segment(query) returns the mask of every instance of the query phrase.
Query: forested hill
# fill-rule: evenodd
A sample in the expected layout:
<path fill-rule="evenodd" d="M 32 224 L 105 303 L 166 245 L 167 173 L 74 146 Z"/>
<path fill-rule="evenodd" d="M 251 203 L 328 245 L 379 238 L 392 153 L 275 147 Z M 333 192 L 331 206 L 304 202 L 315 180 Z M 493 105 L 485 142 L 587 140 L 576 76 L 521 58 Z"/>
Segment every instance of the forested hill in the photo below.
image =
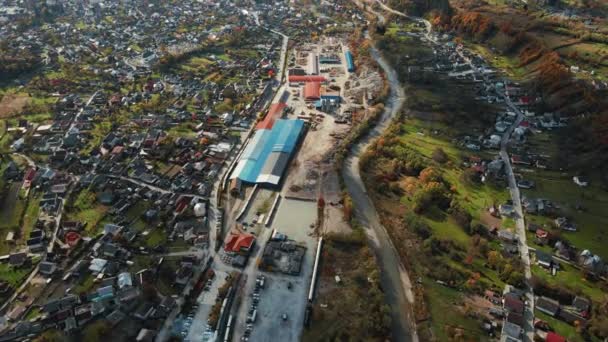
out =
<path fill-rule="evenodd" d="M 389 0 L 388 5 L 397 10 L 403 11 L 412 15 L 422 16 L 429 12 L 434 11 L 438 11 L 444 14 L 450 14 L 452 10 L 450 6 L 449 0 Z"/>

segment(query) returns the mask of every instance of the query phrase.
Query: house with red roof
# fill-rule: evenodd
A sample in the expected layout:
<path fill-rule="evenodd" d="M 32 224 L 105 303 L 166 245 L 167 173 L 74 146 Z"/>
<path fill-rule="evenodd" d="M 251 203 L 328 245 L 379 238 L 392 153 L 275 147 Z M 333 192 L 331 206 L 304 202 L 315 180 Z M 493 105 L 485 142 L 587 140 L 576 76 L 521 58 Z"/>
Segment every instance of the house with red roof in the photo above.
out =
<path fill-rule="evenodd" d="M 516 295 L 512 293 L 509 293 L 504 296 L 503 300 L 503 304 L 504 308 L 505 309 L 509 312 L 515 312 L 513 313 L 523 314 L 525 305 L 523 301 Z"/>
<path fill-rule="evenodd" d="M 532 102 L 532 98 L 529 96 L 522 96 L 521 98 L 520 96 L 519 104 L 524 105 L 530 105 Z"/>
<path fill-rule="evenodd" d="M 545 339 L 546 342 L 566 342 L 566 338 L 554 332 L 548 332 Z"/>
<path fill-rule="evenodd" d="M 36 174 L 36 169 L 34 168 L 29 168 L 25 174 L 24 179 L 23 186 L 24 188 L 28 188 L 31 186 L 31 182 L 32 182 Z"/>
<path fill-rule="evenodd" d="M 232 231 L 228 236 L 224 244 L 224 249 L 226 253 L 235 254 L 249 254 L 253 247 L 255 243 L 255 236 L 245 233 Z"/>

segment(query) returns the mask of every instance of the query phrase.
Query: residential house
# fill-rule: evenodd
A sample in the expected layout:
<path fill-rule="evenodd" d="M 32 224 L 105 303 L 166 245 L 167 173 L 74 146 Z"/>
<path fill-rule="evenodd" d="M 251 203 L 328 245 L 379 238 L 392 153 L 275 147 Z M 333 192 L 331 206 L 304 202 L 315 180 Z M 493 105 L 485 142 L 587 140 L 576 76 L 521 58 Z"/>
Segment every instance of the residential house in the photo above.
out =
<path fill-rule="evenodd" d="M 583 250 L 579 257 L 579 262 L 585 269 L 589 271 L 600 275 L 606 272 L 606 266 L 599 256 L 593 254 L 588 250 Z"/>
<path fill-rule="evenodd" d="M 44 261 L 39 263 L 39 273 L 46 276 L 51 276 L 55 273 L 57 269 L 57 265 L 52 262 Z"/>
<path fill-rule="evenodd" d="M 154 314 L 155 310 L 154 305 L 150 302 L 142 302 L 137 308 L 134 313 L 134 317 L 144 321 Z"/>
<path fill-rule="evenodd" d="M 511 292 L 504 295 L 503 300 L 503 307 L 509 312 L 513 312 L 521 314 L 523 314 L 524 310 L 524 303 L 521 299 L 517 294 Z"/>
<path fill-rule="evenodd" d="M 588 317 L 590 312 L 591 302 L 586 298 L 580 296 L 576 296 L 573 301 L 572 305 L 577 312 L 582 316 L 584 317 Z"/>
<path fill-rule="evenodd" d="M 537 249 L 535 252 L 537 264 L 545 268 L 550 269 L 552 268 L 554 263 L 551 255 L 542 251 Z"/>
<path fill-rule="evenodd" d="M 96 297 L 92 300 L 95 301 L 99 302 L 101 301 L 113 299 L 115 296 L 115 292 L 113 286 L 109 285 L 109 286 L 100 287 L 96 292 Z"/>
<path fill-rule="evenodd" d="M 554 220 L 554 223 L 557 228 L 567 231 L 573 232 L 577 231 L 577 229 L 575 225 L 566 218 L 564 217 L 558 217 L 558 218 Z"/>
<path fill-rule="evenodd" d="M 94 258 L 96 259 L 91 260 L 90 264 L 89 269 L 93 274 L 97 274 L 102 272 L 107 264 L 108 262 L 107 260 L 98 258 Z"/>
<path fill-rule="evenodd" d="M 251 234 L 235 232 L 234 231 L 229 234 L 226 240 L 224 245 L 224 249 L 226 253 L 235 254 L 243 254 L 248 255 L 252 248 L 255 243 L 255 236 L 251 235 Z"/>
<path fill-rule="evenodd" d="M 22 252 L 17 252 L 19 253 L 14 253 L 10 254 L 9 259 L 9 265 L 10 265 L 17 268 L 23 266 L 28 259 L 27 254 L 28 253 Z"/>
<path fill-rule="evenodd" d="M 132 275 L 128 272 L 124 272 L 119 274 L 117 280 L 117 284 L 120 289 L 133 286 Z"/>
<path fill-rule="evenodd" d="M 91 311 L 91 303 L 87 303 L 82 305 L 81 305 L 74 308 L 74 316 L 78 324 L 78 326 L 82 326 L 87 322 L 93 317 Z"/>
<path fill-rule="evenodd" d="M 587 178 L 582 176 L 574 176 L 573 178 L 573 182 L 577 185 L 581 187 L 587 187 L 589 184 L 589 182 Z"/>
<path fill-rule="evenodd" d="M 532 160 L 526 156 L 522 156 L 513 154 L 511 157 L 511 161 L 513 165 L 519 165 L 528 166 L 532 165 Z"/>
<path fill-rule="evenodd" d="M 572 325 L 579 324 L 583 325 L 586 324 L 586 319 L 578 314 L 578 313 L 573 311 L 562 309 L 558 312 L 558 313 L 557 317 L 561 320 L 566 322 Z"/>
<path fill-rule="evenodd" d="M 9 231 L 6 236 L 5 241 L 8 244 L 13 244 L 15 242 L 14 237 L 15 236 L 14 232 L 10 231 Z"/>
<path fill-rule="evenodd" d="M 170 296 L 165 296 L 161 301 L 158 307 L 158 309 L 164 311 L 164 313 L 168 315 L 173 309 L 176 305 L 176 301 Z"/>
<path fill-rule="evenodd" d="M 142 328 L 139 332 L 136 338 L 136 342 L 150 342 L 154 341 L 154 339 L 157 333 L 155 330 L 153 330 Z"/>
<path fill-rule="evenodd" d="M 535 232 L 535 241 L 540 245 L 544 245 L 548 243 L 549 237 L 549 233 L 546 231 L 542 229 L 537 229 Z"/>
<path fill-rule="evenodd" d="M 15 180 L 20 177 L 20 172 L 21 172 L 17 166 L 14 162 L 10 161 L 7 166 L 5 170 L 3 175 L 5 179 L 10 180 Z"/>
<path fill-rule="evenodd" d="M 566 338 L 552 331 L 548 331 L 545 338 L 545 342 L 565 342 L 567 341 Z"/>
<path fill-rule="evenodd" d="M 106 316 L 106 320 L 113 326 L 121 322 L 126 318 L 126 314 L 124 313 L 119 309 L 116 309 Z"/>
<path fill-rule="evenodd" d="M 110 223 L 108 223 L 104 225 L 104 234 L 109 234 L 113 236 L 115 236 L 119 234 L 123 228 L 122 226 Z"/>
<path fill-rule="evenodd" d="M 511 204 L 501 204 L 499 207 L 499 212 L 501 216 L 505 216 L 509 217 L 514 215 L 515 213 L 515 209 L 513 205 Z"/>
<path fill-rule="evenodd" d="M 176 284 L 183 286 L 187 284 L 188 280 L 192 277 L 193 273 L 193 269 L 192 265 L 188 264 L 182 264 L 178 270 L 176 272 L 176 278 L 175 280 Z"/>
<path fill-rule="evenodd" d="M 505 322 L 503 326 L 502 335 L 503 335 L 506 342 L 522 342 L 523 330 L 520 326 L 509 322 Z"/>
<path fill-rule="evenodd" d="M 576 251 L 572 248 L 566 243 L 562 241 L 557 241 L 554 246 L 554 247 L 556 251 L 556 255 L 564 259 L 569 260 L 575 260 L 577 256 Z"/>
<path fill-rule="evenodd" d="M 516 235 L 515 234 L 508 230 L 499 230 L 497 233 L 498 238 L 501 240 L 506 242 L 511 243 L 517 242 L 518 239 Z"/>
<path fill-rule="evenodd" d="M 536 300 L 535 304 L 535 308 L 540 311 L 552 317 L 555 317 L 559 311 L 560 310 L 560 306 L 559 302 L 553 299 L 545 297 L 538 297 Z"/>

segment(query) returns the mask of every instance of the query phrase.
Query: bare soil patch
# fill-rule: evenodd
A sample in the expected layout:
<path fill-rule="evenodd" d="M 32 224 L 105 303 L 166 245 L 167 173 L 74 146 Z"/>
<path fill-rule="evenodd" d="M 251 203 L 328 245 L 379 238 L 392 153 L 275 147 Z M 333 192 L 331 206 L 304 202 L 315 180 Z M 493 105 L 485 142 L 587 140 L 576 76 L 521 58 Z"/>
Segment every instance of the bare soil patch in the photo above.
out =
<path fill-rule="evenodd" d="M 499 218 L 493 216 L 488 212 L 486 211 L 480 215 L 480 221 L 485 225 L 488 227 L 500 227 L 503 221 Z"/>
<path fill-rule="evenodd" d="M 20 113 L 29 101 L 29 96 L 22 94 L 5 94 L 0 101 L 0 118 L 9 118 Z"/>

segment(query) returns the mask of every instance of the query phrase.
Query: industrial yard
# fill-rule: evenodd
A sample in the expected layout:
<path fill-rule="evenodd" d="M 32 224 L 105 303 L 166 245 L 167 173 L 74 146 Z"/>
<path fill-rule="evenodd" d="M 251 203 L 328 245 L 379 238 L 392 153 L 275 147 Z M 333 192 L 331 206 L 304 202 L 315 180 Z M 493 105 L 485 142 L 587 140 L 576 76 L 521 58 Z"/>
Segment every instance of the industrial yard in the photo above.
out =
<path fill-rule="evenodd" d="M 347 134 L 353 122 L 353 113 L 364 110 L 365 99 L 359 99 L 359 104 L 344 95 L 351 85 L 356 84 L 352 56 L 342 41 L 328 39 L 318 44 L 307 44 L 289 52 L 287 81 L 280 86 L 277 92 L 282 102 L 273 103 L 264 119 L 260 121 L 230 176 L 233 181 L 238 180 L 242 186 L 232 209 L 236 216 L 235 231 L 256 235 L 256 244 L 249 256 L 249 261 L 243 272 L 246 278 L 241 289 L 242 298 L 237 309 L 232 336 L 242 340 L 263 341 L 272 340 L 295 341 L 301 334 L 311 292 L 311 281 L 318 244 L 318 198 L 326 196 L 333 204 L 340 201 L 338 178 L 333 166 L 332 154 L 338 141 Z M 332 213 L 341 217 L 339 210 Z"/>

